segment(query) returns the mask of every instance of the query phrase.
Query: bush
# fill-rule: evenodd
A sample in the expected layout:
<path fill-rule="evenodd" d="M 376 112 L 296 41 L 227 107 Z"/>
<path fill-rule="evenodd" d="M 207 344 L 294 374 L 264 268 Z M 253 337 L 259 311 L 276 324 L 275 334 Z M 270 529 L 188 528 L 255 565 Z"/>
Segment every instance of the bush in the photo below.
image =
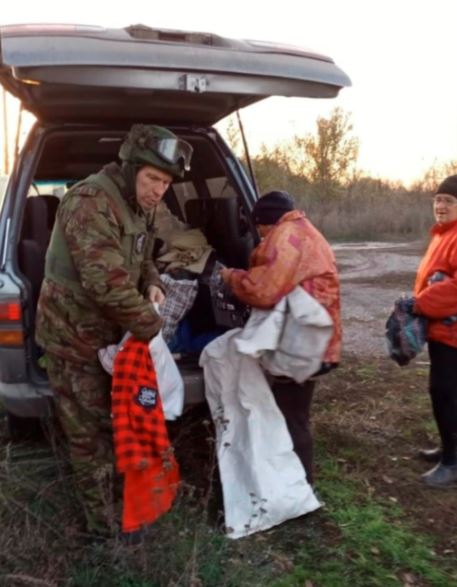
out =
<path fill-rule="evenodd" d="M 264 152 L 261 157 L 254 159 L 254 166 L 260 193 L 275 189 L 286 190 L 295 197 L 298 208 L 304 210 L 312 222 L 331 240 L 395 240 L 424 238 L 433 222 L 430 193 L 418 190 L 409 190 L 402 186 L 366 177 L 356 177 L 348 185 L 312 183 L 307 178 L 291 172 L 282 162 Z"/>

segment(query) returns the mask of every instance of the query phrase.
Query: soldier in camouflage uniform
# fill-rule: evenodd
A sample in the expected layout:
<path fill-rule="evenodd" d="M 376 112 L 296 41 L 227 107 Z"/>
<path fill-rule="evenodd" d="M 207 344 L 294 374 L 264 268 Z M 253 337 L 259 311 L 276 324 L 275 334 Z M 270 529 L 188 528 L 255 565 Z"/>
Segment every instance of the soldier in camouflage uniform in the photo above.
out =
<path fill-rule="evenodd" d="M 161 320 L 150 302 L 161 303 L 164 298 L 163 287 L 152 260 L 154 210 L 174 178 L 181 177 L 189 167 L 192 148 L 167 129 L 155 126 L 134 125 L 121 146 L 119 153 L 122 165 L 112 163 L 72 187 L 65 195 L 59 207 L 46 259 L 45 275 L 38 304 L 36 326 L 36 340 L 45 351 L 45 364 L 55 396 L 56 415 L 68 441 L 70 456 L 89 531 L 99 531 L 113 527 L 112 496 L 114 473 L 110 396 L 111 380 L 98 361 L 97 349 L 119 341 L 127 330 L 140 340 L 150 340 L 161 329 Z"/>

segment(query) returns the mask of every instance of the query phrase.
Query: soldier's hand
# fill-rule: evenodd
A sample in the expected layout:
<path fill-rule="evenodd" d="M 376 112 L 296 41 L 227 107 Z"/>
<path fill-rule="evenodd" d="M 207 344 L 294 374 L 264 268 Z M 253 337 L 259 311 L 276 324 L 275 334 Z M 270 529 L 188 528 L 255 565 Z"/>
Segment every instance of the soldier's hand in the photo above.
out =
<path fill-rule="evenodd" d="M 148 295 L 150 302 L 159 304 L 160 305 L 164 302 L 165 298 L 165 296 L 163 292 L 158 286 L 152 285 L 148 287 Z"/>

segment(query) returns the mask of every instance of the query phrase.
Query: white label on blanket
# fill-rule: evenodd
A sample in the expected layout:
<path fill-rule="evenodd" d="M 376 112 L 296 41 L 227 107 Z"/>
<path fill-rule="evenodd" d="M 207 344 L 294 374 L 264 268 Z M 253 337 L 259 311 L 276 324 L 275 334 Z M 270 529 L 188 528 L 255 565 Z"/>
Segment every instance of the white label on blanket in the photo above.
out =
<path fill-rule="evenodd" d="M 157 393 L 158 393 L 157 389 L 141 386 L 136 397 L 136 402 L 146 410 L 149 411 L 156 407 L 157 401 Z"/>

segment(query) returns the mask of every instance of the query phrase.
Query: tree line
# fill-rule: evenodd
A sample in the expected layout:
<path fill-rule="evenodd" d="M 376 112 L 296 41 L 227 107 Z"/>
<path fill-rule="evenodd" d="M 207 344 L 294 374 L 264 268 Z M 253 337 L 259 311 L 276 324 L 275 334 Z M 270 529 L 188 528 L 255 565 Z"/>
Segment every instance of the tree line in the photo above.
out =
<path fill-rule="evenodd" d="M 298 204 L 329 238 L 346 240 L 351 239 L 412 239 L 424 237 L 433 221 L 430 196 L 444 177 L 457 172 L 457 161 L 451 161 L 431 168 L 409 188 L 397 182 L 369 177 L 357 167 L 360 143 L 354 132 L 350 113 L 337 106 L 327 117 L 317 117 L 315 132 L 302 136 L 294 136 L 288 141 L 269 148 L 263 144 L 259 153 L 251 158 L 256 180 L 260 193 L 274 189 L 283 189 L 293 194 Z M 235 122 L 231 118 L 226 128 L 226 137 L 233 150 L 239 153 L 241 144 Z"/>

